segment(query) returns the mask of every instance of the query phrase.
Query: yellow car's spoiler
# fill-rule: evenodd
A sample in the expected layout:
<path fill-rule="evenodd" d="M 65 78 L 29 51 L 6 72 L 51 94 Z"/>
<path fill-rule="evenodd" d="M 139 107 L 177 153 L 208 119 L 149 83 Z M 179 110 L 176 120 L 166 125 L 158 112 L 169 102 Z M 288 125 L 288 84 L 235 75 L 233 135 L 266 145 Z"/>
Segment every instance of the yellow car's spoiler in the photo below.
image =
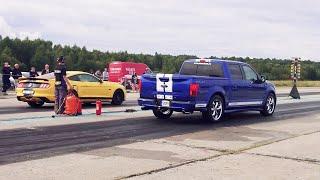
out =
<path fill-rule="evenodd" d="M 24 80 L 37 80 L 50 81 L 48 79 L 42 78 L 32 77 L 28 77 L 30 78 L 20 78 L 18 79 L 19 81 Z"/>

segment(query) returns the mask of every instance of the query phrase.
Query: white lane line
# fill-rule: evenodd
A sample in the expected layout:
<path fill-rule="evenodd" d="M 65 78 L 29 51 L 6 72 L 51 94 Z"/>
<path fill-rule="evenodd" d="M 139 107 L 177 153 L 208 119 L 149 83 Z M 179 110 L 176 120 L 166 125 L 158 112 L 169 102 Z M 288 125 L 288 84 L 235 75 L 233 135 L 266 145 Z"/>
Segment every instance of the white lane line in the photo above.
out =
<path fill-rule="evenodd" d="M 320 95 L 310 95 L 308 96 L 301 96 L 301 99 L 294 99 L 290 97 L 281 97 L 277 98 L 277 104 L 289 104 L 298 103 L 309 102 L 320 101 Z"/>

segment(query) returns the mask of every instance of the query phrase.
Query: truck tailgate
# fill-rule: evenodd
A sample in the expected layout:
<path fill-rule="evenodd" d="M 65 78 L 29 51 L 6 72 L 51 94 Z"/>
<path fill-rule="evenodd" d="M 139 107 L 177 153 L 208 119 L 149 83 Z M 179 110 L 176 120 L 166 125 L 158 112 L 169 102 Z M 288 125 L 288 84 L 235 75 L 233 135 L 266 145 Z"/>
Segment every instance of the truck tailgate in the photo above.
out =
<path fill-rule="evenodd" d="M 188 101 L 190 98 L 189 91 L 189 87 L 192 81 L 192 77 L 176 74 L 155 74 L 153 75 L 144 75 L 141 80 L 142 86 L 141 84 L 142 89 L 140 93 L 140 97 L 143 98 L 153 99 L 154 98 L 163 99 L 167 99 L 177 101 Z"/>

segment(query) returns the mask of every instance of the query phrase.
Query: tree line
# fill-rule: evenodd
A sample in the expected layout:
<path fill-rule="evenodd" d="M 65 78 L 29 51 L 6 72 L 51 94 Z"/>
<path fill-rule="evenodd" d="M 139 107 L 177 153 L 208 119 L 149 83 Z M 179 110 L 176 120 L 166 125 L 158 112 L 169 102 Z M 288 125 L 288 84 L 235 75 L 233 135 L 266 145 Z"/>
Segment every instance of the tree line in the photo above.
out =
<path fill-rule="evenodd" d="M 50 41 L 40 39 L 32 40 L 26 39 L 22 40 L 17 38 L 13 39 L 7 37 L 2 38 L 0 34 L 0 62 L 2 67 L 4 62 L 8 62 L 12 65 L 16 63 L 20 64 L 21 70 L 24 71 L 29 71 L 31 66 L 35 66 L 37 70 L 41 70 L 45 64 L 49 64 L 51 67 L 55 67 L 55 59 L 61 55 L 65 56 L 68 70 L 79 70 L 88 72 L 91 70 L 103 70 L 111 61 L 124 61 L 139 62 L 147 64 L 154 72 L 174 73 L 178 72 L 184 60 L 198 57 L 191 55 L 181 55 L 175 56 L 156 53 L 152 55 L 150 54 L 138 54 L 128 53 L 127 51 L 115 52 L 104 52 L 97 50 L 88 51 L 86 47 L 72 46 L 63 46 L 58 44 L 54 44 Z M 288 80 L 290 77 L 290 70 L 291 60 L 254 58 L 230 57 L 218 57 L 212 56 L 211 58 L 218 58 L 245 62 L 251 65 L 261 74 L 265 75 L 270 80 Z M 315 62 L 308 60 L 301 62 L 301 78 L 304 80 L 320 80 L 320 62 Z"/>

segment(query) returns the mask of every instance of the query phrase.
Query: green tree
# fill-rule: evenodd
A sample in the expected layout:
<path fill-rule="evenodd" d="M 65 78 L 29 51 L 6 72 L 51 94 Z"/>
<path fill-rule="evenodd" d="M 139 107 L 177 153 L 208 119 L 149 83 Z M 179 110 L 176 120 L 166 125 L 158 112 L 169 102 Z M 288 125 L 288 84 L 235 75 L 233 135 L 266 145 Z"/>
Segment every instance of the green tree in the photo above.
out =
<path fill-rule="evenodd" d="M 16 59 L 15 58 L 12 53 L 11 49 L 8 47 L 7 47 L 1 52 L 0 57 L 0 62 L 2 66 L 4 62 L 8 62 L 11 65 L 15 65 L 13 64 L 18 63 L 20 62 Z"/>
<path fill-rule="evenodd" d="M 51 64 L 51 54 L 50 50 L 45 47 L 43 44 L 38 47 L 37 47 L 34 55 L 31 60 L 31 66 L 35 66 L 37 70 L 41 70 L 44 66 L 46 64 Z"/>
<path fill-rule="evenodd" d="M 52 66 L 56 64 L 55 59 L 61 55 L 65 56 L 68 68 L 71 70 L 80 70 L 85 71 L 101 69 L 101 70 L 113 61 L 124 61 L 139 62 L 147 64 L 153 71 L 168 73 L 177 73 L 179 70 L 182 63 L 187 59 L 193 59 L 198 57 L 191 55 L 178 55 L 180 56 L 164 55 L 156 52 L 154 55 L 146 54 L 133 54 L 126 51 L 114 52 L 94 50 L 90 51 L 85 48 L 87 47 L 79 47 L 75 45 L 71 46 L 63 46 L 58 44 L 54 45 L 51 41 L 45 41 L 40 39 L 32 40 L 27 39 L 21 40 L 17 38 L 13 39 L 6 37 L 0 37 L 0 60 L 1 64 L 5 61 L 12 63 L 10 64 L 20 63 L 23 71 L 30 70 L 30 66 L 36 66 L 38 70 L 43 68 L 44 64 L 48 64 Z M 286 80 L 290 78 L 290 70 L 291 60 L 270 58 L 262 59 L 263 58 L 238 57 L 233 56 L 229 57 L 221 57 L 222 59 L 245 62 L 253 66 L 260 74 L 264 75 L 271 80 Z M 307 60 L 301 62 L 302 72 L 301 76 L 303 80 L 320 80 L 320 62 L 315 62 Z M 218 58 L 220 57 L 212 56 L 209 58 Z"/>

